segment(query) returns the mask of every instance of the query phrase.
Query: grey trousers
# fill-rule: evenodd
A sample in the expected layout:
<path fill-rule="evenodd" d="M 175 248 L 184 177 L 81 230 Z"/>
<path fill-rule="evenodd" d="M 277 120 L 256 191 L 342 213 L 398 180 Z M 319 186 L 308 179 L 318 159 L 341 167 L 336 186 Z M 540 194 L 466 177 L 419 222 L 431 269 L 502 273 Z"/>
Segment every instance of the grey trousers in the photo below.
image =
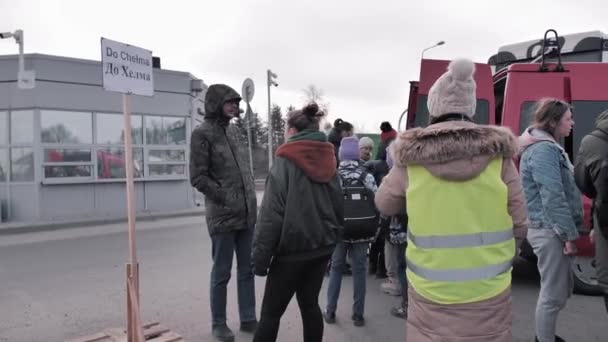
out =
<path fill-rule="evenodd" d="M 604 292 L 604 295 L 608 295 L 608 241 L 597 228 L 594 232 L 595 242 L 595 258 L 597 263 L 596 266 L 598 281 Z"/>
<path fill-rule="evenodd" d="M 540 291 L 537 303 L 535 315 L 535 331 L 539 342 L 555 342 L 556 324 L 559 312 L 565 307 L 568 298 L 571 296 L 573 288 L 573 276 L 571 266 L 571 258 L 563 254 L 563 248 L 564 244 L 551 229 L 529 229 L 527 236 L 529 242 L 538 258 L 538 268 L 541 278 Z"/>

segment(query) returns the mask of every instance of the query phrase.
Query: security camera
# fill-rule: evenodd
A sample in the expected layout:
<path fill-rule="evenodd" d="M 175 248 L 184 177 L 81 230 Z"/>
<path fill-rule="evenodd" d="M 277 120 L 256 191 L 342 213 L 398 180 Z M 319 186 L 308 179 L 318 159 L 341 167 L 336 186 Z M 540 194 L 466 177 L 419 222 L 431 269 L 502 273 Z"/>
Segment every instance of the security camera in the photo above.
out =
<path fill-rule="evenodd" d="M 277 83 L 273 83 L 275 87 L 278 87 L 279 84 Z"/>
<path fill-rule="evenodd" d="M 0 34 L 0 39 L 10 38 L 13 37 L 13 33 L 9 32 L 3 32 L 1 33 Z"/>

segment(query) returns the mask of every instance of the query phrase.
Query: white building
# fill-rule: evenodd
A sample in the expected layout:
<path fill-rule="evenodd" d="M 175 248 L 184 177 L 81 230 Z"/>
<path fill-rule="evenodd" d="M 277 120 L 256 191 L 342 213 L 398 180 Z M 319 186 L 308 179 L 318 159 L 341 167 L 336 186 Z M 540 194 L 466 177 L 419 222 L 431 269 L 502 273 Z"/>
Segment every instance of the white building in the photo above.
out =
<path fill-rule="evenodd" d="M 2 221 L 17 222 L 116 218 L 126 216 L 125 201 L 122 99 L 121 94 L 108 92 L 103 90 L 101 62 L 37 54 L 25 55 L 25 69 L 33 69 L 36 73 L 35 88 L 30 90 L 17 89 L 18 56 L 0 56 L 0 204 Z M 155 95 L 151 97 L 132 96 L 134 159 L 136 174 L 137 212 L 142 213 L 159 213 L 194 208 L 196 195 L 189 183 L 188 167 L 190 131 L 202 101 L 204 84 L 189 73 L 154 68 Z"/>

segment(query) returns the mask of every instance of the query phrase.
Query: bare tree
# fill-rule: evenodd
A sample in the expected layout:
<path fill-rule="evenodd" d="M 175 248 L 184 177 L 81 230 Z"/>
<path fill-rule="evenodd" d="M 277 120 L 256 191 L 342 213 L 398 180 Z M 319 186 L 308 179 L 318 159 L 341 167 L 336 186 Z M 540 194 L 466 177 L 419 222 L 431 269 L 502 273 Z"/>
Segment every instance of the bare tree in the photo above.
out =
<path fill-rule="evenodd" d="M 303 99 L 305 103 L 309 103 L 314 102 L 318 104 L 321 110 L 323 110 L 328 115 L 330 104 L 325 98 L 325 94 L 324 91 L 313 84 L 309 84 L 306 88 L 302 90 L 303 94 Z"/>

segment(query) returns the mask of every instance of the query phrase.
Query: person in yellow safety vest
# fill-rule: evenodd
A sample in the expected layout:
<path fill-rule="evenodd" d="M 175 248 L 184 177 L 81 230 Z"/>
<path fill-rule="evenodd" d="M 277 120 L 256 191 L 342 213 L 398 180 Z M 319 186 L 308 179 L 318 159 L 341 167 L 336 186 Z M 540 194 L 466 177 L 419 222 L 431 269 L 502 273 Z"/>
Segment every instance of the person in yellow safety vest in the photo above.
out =
<path fill-rule="evenodd" d="M 378 210 L 384 215 L 391 216 L 407 211 L 409 217 L 407 258 L 407 270 L 409 305 L 407 319 L 407 341 L 510 342 L 512 338 L 511 270 L 518 243 L 525 238 L 527 229 L 527 211 L 520 178 L 512 159 L 517 152 L 517 140 L 508 129 L 494 126 L 478 125 L 472 122 L 476 105 L 476 85 L 473 77 L 475 66 L 471 60 L 459 59 L 451 62 L 447 70 L 432 86 L 428 98 L 430 126 L 401 132 L 389 149 L 395 164 L 381 185 L 375 199 Z"/>

